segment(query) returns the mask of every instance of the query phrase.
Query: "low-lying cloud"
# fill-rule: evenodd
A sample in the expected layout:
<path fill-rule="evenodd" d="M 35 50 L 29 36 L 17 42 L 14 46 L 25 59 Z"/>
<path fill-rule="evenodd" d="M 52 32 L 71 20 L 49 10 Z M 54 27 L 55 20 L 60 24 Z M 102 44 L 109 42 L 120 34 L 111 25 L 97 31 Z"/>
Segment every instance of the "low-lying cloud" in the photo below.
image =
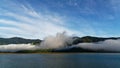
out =
<path fill-rule="evenodd" d="M 68 46 L 69 43 L 70 45 L 73 41 L 72 37 L 69 36 L 65 33 L 67 32 L 62 32 L 64 33 L 57 33 L 56 36 L 50 36 L 46 37 L 42 43 L 40 45 L 41 48 L 53 48 L 51 49 L 58 48 L 63 48 Z"/>
<path fill-rule="evenodd" d="M 80 43 L 77 45 L 74 46 L 76 47 L 80 47 L 85 49 L 98 50 L 111 51 L 120 51 L 120 39 L 116 40 L 109 39 L 111 40 L 107 40 L 95 43 Z"/>
<path fill-rule="evenodd" d="M 36 46 L 29 44 L 10 44 L 8 45 L 1 45 L 0 47 L 0 51 L 3 52 L 14 52 L 22 50 L 35 50 L 36 48 Z"/>
<path fill-rule="evenodd" d="M 35 47 L 35 45 L 27 44 L 17 44 L 3 45 L 0 46 L 0 51 L 3 52 L 14 52 L 22 50 L 31 50 L 44 49 L 54 49 L 63 48 L 67 47 L 67 45 L 72 43 L 73 40 L 72 37 L 67 35 L 66 32 L 62 32 L 64 33 L 57 33 L 56 36 L 49 36 L 44 39 L 41 43 L 40 45 L 36 45 Z"/>
<path fill-rule="evenodd" d="M 71 45 L 74 40 L 72 36 L 68 36 L 65 32 L 61 33 L 57 33 L 56 36 L 49 36 L 44 39 L 41 43 L 42 44 L 37 45 L 25 44 L 16 44 L 2 45 L 0 47 L 0 51 L 3 52 L 14 52 L 22 50 L 30 50 L 45 49 L 58 49 L 65 48 L 63 49 L 68 48 L 66 49 L 74 47 L 79 47 L 85 49 L 87 49 L 96 51 L 100 50 L 103 51 L 101 50 L 106 51 L 112 51 L 119 52 L 120 50 L 120 39 L 115 40 L 111 39 L 107 40 L 94 43 L 80 43 L 76 45 Z"/>

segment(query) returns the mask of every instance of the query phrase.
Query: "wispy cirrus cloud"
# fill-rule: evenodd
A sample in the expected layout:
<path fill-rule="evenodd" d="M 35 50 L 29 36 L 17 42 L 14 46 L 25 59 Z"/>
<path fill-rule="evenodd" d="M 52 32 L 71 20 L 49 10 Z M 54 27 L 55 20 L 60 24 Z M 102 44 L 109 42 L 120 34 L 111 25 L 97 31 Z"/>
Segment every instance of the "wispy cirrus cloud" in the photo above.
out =
<path fill-rule="evenodd" d="M 55 33 L 60 32 L 67 31 L 69 35 L 70 34 L 73 34 L 81 36 L 89 35 L 96 36 L 116 36 L 119 34 L 116 28 L 114 28 L 112 22 L 115 22 L 116 25 L 119 25 L 118 19 L 117 19 L 119 16 L 119 1 L 117 0 L 116 1 L 110 0 L 105 1 L 103 0 L 97 0 L 99 1 L 91 0 L 68 0 L 64 1 L 64 0 L 59 1 L 53 0 L 50 2 L 47 0 L 43 1 L 43 0 L 34 1 L 34 2 L 31 0 L 27 1 L 23 0 L 15 0 L 11 1 L 7 0 L 1 0 L 0 5 L 0 28 L 1 28 L 0 32 L 1 32 L 0 36 L 8 35 L 8 37 L 19 36 L 27 38 L 44 38 L 45 36 L 57 34 Z M 113 32 L 111 31 L 115 30 L 117 31 L 113 33 Z M 113 28 L 115 29 L 110 29 Z"/>
<path fill-rule="evenodd" d="M 18 4 L 21 6 L 15 7 L 13 8 L 18 12 L 14 13 L 14 11 L 7 10 L 7 9 L 9 5 L 10 7 L 12 3 L 11 4 L 7 4 L 8 6 L 7 6 L 5 6 L 4 10 L 6 10 L 6 12 L 4 12 L 1 14 L 0 15 L 0 16 L 4 16 L 0 19 L 0 24 L 2 24 L 7 25 L 7 26 L 4 26 L 0 27 L 1 30 L 5 32 L 3 32 L 4 34 L 9 33 L 6 31 L 9 31 L 10 35 L 11 36 L 15 36 L 16 33 L 16 36 L 20 35 L 21 37 L 30 38 L 44 38 L 45 36 L 57 34 L 55 33 L 60 32 L 66 31 L 71 34 L 79 33 L 78 31 L 67 28 L 64 17 L 60 16 L 56 14 L 50 13 L 52 14 L 46 13 L 44 13 L 35 11 L 31 5 L 27 3 L 27 5 L 22 4 Z M 14 2 L 13 4 L 15 5 Z M 8 26 L 9 26 L 10 27 L 6 27 Z M 5 17 L 7 18 L 4 18 Z M 9 34 L 8 35 L 9 37 Z"/>

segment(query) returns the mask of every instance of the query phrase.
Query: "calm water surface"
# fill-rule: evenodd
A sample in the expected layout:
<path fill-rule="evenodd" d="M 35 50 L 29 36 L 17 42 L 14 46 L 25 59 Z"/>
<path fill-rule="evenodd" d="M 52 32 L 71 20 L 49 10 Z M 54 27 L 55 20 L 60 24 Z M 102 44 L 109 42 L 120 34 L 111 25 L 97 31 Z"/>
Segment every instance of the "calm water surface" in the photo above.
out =
<path fill-rule="evenodd" d="M 120 55 L 119 53 L 115 54 L 89 54 L 85 53 L 87 54 L 80 53 L 70 54 L 65 53 L 67 54 L 0 54 L 0 68 L 120 68 Z"/>

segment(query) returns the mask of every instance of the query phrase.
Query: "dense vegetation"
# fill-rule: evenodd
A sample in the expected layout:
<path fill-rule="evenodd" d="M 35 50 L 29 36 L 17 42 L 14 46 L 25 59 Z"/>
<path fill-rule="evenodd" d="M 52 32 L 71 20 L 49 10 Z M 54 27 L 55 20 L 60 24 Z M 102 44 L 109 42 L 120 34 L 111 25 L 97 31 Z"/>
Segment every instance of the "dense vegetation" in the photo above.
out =
<path fill-rule="evenodd" d="M 25 50 L 15 52 L 17 53 L 38 53 L 45 52 L 43 53 L 52 52 L 54 51 L 51 49 L 39 49 L 37 50 Z"/>

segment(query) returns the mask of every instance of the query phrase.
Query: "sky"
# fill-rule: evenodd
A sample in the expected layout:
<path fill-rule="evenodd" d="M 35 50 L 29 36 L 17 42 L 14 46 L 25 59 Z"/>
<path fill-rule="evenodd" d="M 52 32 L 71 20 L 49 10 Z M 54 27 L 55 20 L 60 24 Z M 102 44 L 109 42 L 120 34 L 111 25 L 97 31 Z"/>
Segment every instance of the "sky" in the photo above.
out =
<path fill-rule="evenodd" d="M 90 36 L 109 37 L 120 37 L 120 30 L 119 32 L 120 26 L 120 0 L 0 0 L 0 37 L 20 37 L 34 39 L 42 39 L 50 35 L 54 35 L 59 32 L 68 32 L 66 33 L 70 35 L 81 36 Z"/>

